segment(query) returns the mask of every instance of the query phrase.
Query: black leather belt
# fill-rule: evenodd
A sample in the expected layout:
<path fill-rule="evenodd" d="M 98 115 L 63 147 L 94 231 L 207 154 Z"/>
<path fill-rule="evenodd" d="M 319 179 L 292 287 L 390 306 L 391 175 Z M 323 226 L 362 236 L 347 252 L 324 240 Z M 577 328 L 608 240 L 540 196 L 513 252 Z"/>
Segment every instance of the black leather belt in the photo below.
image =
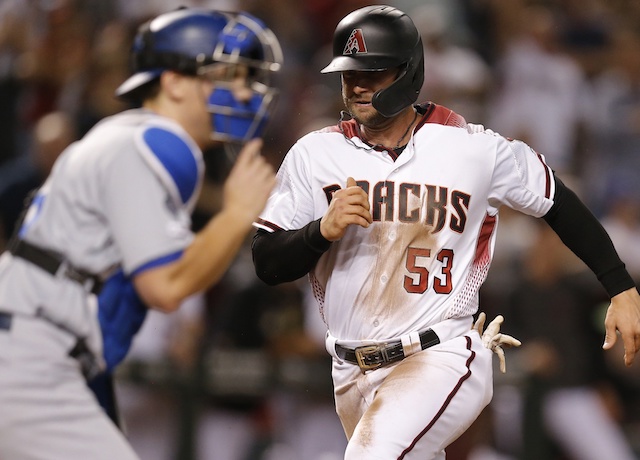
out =
<path fill-rule="evenodd" d="M 336 354 L 341 360 L 358 365 L 363 372 L 367 370 L 373 370 L 401 360 L 405 358 L 402 342 L 397 340 L 396 342 L 384 343 L 373 345 L 368 345 L 355 348 L 355 349 L 344 347 L 338 344 L 335 345 Z M 422 350 L 440 343 L 440 339 L 433 330 L 427 329 L 419 334 L 420 341 Z"/>
<path fill-rule="evenodd" d="M 58 254 L 38 247 L 23 240 L 15 239 L 9 243 L 9 252 L 13 255 L 21 258 L 35 265 L 49 273 L 55 276 L 60 268 L 65 262 L 64 258 Z M 68 278 L 83 285 L 88 281 L 92 281 L 92 287 L 91 292 L 98 294 L 102 286 L 101 280 L 93 274 L 83 270 L 74 267 L 67 262 L 64 275 Z"/>

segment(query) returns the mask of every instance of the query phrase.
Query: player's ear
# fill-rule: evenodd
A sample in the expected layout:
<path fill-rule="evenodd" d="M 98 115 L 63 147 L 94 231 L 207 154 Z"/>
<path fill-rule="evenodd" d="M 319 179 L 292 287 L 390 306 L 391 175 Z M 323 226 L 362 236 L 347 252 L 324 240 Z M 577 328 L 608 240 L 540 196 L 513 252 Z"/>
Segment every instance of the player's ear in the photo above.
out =
<path fill-rule="evenodd" d="M 183 98 L 186 90 L 186 86 L 188 78 L 184 75 L 170 70 L 165 70 L 160 77 L 160 85 L 165 96 L 171 100 L 178 100 Z"/>

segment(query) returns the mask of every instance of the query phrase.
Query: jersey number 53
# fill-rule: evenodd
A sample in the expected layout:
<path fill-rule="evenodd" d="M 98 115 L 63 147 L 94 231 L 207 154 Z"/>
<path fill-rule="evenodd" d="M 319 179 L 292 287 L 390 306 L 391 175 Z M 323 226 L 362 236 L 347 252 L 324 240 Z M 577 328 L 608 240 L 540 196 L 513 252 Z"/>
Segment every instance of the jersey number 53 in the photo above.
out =
<path fill-rule="evenodd" d="M 429 271 L 424 266 L 418 265 L 418 258 L 431 258 L 431 249 L 414 247 L 407 247 L 407 257 L 405 266 L 409 273 L 417 275 L 417 279 L 411 276 L 405 275 L 404 280 L 404 287 L 407 292 L 421 294 L 428 290 Z M 442 267 L 440 273 L 433 278 L 433 288 L 436 293 L 441 294 L 449 294 L 452 290 L 451 271 L 454 253 L 452 249 L 441 249 L 435 256 L 438 261 L 442 263 Z"/>

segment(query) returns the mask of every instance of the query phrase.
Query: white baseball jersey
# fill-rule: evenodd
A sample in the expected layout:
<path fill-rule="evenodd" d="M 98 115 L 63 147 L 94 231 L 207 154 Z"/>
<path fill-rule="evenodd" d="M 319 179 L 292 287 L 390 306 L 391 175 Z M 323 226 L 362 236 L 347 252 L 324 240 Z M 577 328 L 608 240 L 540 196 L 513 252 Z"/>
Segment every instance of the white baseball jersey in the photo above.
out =
<path fill-rule="evenodd" d="M 201 151 L 183 129 L 174 122 L 139 108 L 102 120 L 81 140 L 73 144 L 63 153 L 30 207 L 20 231 L 21 238 L 34 245 L 59 253 L 75 267 L 97 275 L 119 266 L 129 275 L 175 260 L 192 240 L 190 215 L 200 188 L 204 170 Z M 83 337 L 97 357 L 102 355 L 102 339 L 96 313 L 96 297 L 80 284 L 61 273 L 54 276 L 25 260 L 6 252 L 0 258 L 0 312 L 12 315 L 11 330 L 0 330 L 0 408 L 0 456 L 10 458 L 54 457 L 71 459 L 134 458 L 134 454 L 107 420 L 87 387 L 75 361 L 68 355 L 77 338 Z M 72 440 L 57 433 L 57 428 L 74 436 Z M 55 417 L 42 408 L 46 406 L 57 412 Z M 50 391 L 54 381 L 59 391 Z"/>
<path fill-rule="evenodd" d="M 333 191 L 343 188 L 349 175 L 369 194 L 373 224 L 368 228 L 351 225 L 342 239 L 333 243 L 309 275 L 330 334 L 344 343 L 366 340 L 384 341 L 427 328 L 450 318 L 468 317 L 478 310 L 478 290 L 486 277 L 493 253 L 499 207 L 504 205 L 537 217 L 543 216 L 551 207 L 555 189 L 551 170 L 542 156 L 520 141 L 509 140 L 497 134 L 468 126 L 463 118 L 446 108 L 430 103 L 404 151 L 398 156 L 392 151 L 371 147 L 361 139 L 354 119 L 308 134 L 299 140 L 287 154 L 278 172 L 278 184 L 256 226 L 268 231 L 298 229 L 326 214 Z"/>

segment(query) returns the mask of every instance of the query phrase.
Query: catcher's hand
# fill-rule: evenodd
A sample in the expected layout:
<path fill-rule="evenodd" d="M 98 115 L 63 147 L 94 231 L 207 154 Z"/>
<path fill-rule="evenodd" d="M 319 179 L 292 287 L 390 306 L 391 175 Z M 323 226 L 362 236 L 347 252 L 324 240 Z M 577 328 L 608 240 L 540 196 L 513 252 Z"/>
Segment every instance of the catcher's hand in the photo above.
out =
<path fill-rule="evenodd" d="M 484 324 L 486 320 L 486 314 L 482 311 L 474 324 L 472 329 L 477 330 L 482 340 L 483 345 L 498 355 L 500 362 L 500 369 L 502 373 L 506 373 L 506 361 L 505 359 L 504 348 L 517 347 L 521 345 L 521 342 L 512 336 L 500 333 L 500 327 L 504 320 L 503 316 L 499 315 L 488 325 L 486 330 L 483 333 Z"/>

